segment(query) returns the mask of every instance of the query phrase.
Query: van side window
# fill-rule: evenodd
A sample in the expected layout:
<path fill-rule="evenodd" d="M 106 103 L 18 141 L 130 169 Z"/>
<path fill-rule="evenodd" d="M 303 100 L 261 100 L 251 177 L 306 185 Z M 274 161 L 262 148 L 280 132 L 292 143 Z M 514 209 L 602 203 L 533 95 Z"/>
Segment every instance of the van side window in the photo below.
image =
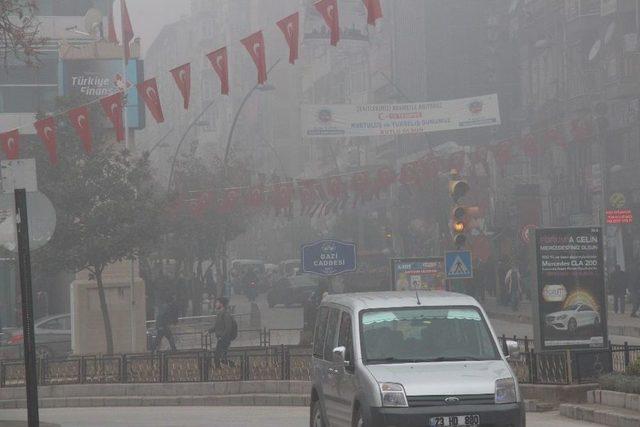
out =
<path fill-rule="evenodd" d="M 329 312 L 329 307 L 323 306 L 319 308 L 316 320 L 314 337 L 313 354 L 315 357 L 322 358 L 323 356 L 325 336 L 327 323 L 327 319 Z"/>
<path fill-rule="evenodd" d="M 343 311 L 340 323 L 340 329 L 338 342 L 338 346 L 343 346 L 346 348 L 345 355 L 345 361 L 352 363 L 353 351 L 353 339 L 351 325 L 351 317 L 349 313 Z"/>
<path fill-rule="evenodd" d="M 336 309 L 331 309 L 327 322 L 325 343 L 324 344 L 324 359 L 328 361 L 333 361 L 333 350 L 337 345 L 337 340 L 338 330 L 340 315 L 340 311 Z"/>

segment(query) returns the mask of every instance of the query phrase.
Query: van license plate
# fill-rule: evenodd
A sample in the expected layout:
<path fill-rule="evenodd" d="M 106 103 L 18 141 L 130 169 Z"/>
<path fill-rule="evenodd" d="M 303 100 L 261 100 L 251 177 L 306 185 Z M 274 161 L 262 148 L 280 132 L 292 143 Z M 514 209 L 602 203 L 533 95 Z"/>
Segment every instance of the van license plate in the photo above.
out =
<path fill-rule="evenodd" d="M 453 426 L 464 427 L 475 427 L 480 425 L 480 419 L 479 415 L 460 415 L 456 416 L 452 416 L 432 417 L 430 420 L 429 427 L 449 427 Z"/>

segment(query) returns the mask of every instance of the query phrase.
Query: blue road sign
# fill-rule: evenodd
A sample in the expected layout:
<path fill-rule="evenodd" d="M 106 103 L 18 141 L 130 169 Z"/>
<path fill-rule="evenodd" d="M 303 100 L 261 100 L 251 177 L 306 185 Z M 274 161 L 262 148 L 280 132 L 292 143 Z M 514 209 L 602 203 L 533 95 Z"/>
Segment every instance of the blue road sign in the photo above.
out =
<path fill-rule="evenodd" d="M 472 256 L 470 251 L 453 251 L 445 253 L 445 272 L 447 279 L 469 279 L 473 278 L 473 271 Z"/>
<path fill-rule="evenodd" d="M 316 274 L 324 276 L 333 276 L 348 272 L 354 272 L 357 267 L 356 244 L 334 240 L 321 240 L 303 246 L 301 255 L 303 272 Z"/>

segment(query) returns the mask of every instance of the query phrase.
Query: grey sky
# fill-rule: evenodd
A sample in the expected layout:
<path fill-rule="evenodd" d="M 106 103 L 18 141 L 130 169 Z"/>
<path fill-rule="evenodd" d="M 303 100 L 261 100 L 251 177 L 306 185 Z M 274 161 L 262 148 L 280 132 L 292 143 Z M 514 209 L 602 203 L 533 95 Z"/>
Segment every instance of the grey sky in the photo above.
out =
<path fill-rule="evenodd" d="M 143 49 L 146 50 L 151 44 L 153 40 L 164 25 L 177 21 L 181 15 L 188 15 L 190 9 L 189 0 L 127 0 L 127 5 L 136 36 L 141 38 Z M 115 3 L 115 20 L 119 23 L 119 1 Z"/>

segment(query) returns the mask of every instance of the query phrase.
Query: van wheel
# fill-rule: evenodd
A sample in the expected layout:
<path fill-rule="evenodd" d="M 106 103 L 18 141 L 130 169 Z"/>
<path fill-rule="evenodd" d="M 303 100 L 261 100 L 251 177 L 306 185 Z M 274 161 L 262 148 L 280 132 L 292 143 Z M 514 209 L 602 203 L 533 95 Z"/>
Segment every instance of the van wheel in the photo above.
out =
<path fill-rule="evenodd" d="M 363 417 L 361 412 L 359 408 L 357 408 L 354 414 L 353 421 L 353 427 L 365 427 L 365 425 Z"/>
<path fill-rule="evenodd" d="M 313 400 L 311 406 L 310 427 L 325 427 L 326 425 L 323 416 L 320 402 L 317 400 Z"/>

